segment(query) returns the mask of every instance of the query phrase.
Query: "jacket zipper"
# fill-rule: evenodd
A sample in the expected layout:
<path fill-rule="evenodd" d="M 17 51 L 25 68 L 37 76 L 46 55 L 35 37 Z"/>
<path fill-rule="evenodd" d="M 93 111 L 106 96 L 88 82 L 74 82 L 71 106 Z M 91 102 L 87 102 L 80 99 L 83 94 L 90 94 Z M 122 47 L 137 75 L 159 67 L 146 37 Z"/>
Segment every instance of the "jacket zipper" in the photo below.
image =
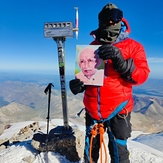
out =
<path fill-rule="evenodd" d="M 98 102 L 97 100 L 98 104 L 98 114 L 100 118 L 101 121 L 102 117 L 100 110 L 100 87 L 99 85 L 97 89 L 98 95 L 98 100 L 97 98 Z"/>

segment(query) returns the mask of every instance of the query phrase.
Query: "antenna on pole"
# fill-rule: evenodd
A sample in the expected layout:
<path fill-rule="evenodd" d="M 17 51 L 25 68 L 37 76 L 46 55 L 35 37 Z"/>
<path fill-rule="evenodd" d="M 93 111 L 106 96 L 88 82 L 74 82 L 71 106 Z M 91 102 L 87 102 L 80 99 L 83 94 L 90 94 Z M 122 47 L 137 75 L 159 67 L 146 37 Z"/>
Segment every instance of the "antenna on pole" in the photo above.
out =
<path fill-rule="evenodd" d="M 78 7 L 74 7 L 74 8 L 76 11 L 76 15 L 75 24 L 75 28 L 73 29 L 76 33 L 76 39 L 78 39 L 78 30 L 79 32 L 78 24 L 78 20 L 79 16 L 78 11 Z"/>

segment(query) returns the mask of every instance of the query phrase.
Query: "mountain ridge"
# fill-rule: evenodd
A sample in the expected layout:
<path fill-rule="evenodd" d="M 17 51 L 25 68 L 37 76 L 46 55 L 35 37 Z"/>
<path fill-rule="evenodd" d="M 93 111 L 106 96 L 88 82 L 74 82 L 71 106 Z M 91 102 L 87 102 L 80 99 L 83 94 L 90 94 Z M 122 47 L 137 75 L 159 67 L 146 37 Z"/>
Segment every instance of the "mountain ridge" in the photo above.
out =
<path fill-rule="evenodd" d="M 29 83 L 17 81 L 5 81 L 0 84 L 0 90 L 1 88 L 0 96 L 4 101 L 5 105 L 0 108 L 0 113 L 1 117 L 0 120 L 1 130 L 3 130 L 4 126 L 12 122 L 20 120 L 36 120 L 38 119 L 45 120 L 47 116 L 48 100 L 48 96 L 43 92 L 47 85 L 41 85 L 34 83 Z M 143 131 L 156 132 L 161 131 L 161 125 L 163 125 L 162 119 L 163 117 L 163 99 L 157 98 L 156 97 L 133 95 L 134 99 L 134 108 L 132 114 L 131 120 L 133 125 L 133 130 L 138 130 Z M 76 120 L 81 123 L 84 123 L 84 114 L 82 113 L 80 119 L 76 114 L 84 107 L 82 102 L 83 94 L 79 94 L 75 96 L 69 91 L 67 91 L 68 113 L 68 118 Z M 61 94 L 60 90 L 53 88 L 51 95 L 51 99 L 50 118 L 63 118 L 62 107 Z M 12 115 L 9 111 L 13 111 L 14 107 L 18 111 L 14 110 L 15 114 Z M 22 112 L 19 111 L 22 110 Z"/>

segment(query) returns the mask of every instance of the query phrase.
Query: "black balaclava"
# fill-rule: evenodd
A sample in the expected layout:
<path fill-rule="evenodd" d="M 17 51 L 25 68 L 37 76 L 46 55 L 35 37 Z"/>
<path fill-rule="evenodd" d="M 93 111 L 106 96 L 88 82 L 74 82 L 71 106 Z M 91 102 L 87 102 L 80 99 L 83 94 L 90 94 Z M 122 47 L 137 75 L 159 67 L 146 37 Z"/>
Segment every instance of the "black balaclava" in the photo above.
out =
<path fill-rule="evenodd" d="M 99 23 L 99 27 L 95 32 L 96 38 L 100 43 L 105 44 L 110 44 L 115 42 L 120 33 L 121 27 L 121 21 L 118 22 L 114 25 L 109 25 L 109 21 L 107 26 L 104 26 L 100 25 L 100 22 L 104 22 L 107 21 L 110 16 L 109 14 L 109 10 L 114 9 L 119 9 L 114 4 L 110 3 L 103 7 L 103 8 L 98 15 Z M 123 17 L 123 12 L 122 15 Z"/>

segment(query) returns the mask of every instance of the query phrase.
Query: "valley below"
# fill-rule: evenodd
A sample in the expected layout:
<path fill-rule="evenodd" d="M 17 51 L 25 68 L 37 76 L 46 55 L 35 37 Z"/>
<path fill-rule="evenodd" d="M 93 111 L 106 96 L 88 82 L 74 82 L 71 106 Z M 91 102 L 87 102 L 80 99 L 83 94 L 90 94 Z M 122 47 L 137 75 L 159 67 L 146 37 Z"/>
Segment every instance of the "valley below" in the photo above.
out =
<path fill-rule="evenodd" d="M 47 85 L 35 82 L 15 81 L 10 80 L 0 81 L 0 133 L 2 133 L 7 125 L 9 125 L 14 122 L 18 122 L 31 120 L 38 121 L 47 121 L 48 107 L 48 94 L 43 93 Z M 141 91 L 139 86 L 133 93 L 134 103 L 135 101 L 133 112 L 132 110 L 131 117 L 132 129 L 136 131 L 142 131 L 148 133 L 155 133 L 163 131 L 163 100 L 162 96 L 163 92 L 163 88 L 161 92 L 160 89 L 149 87 L 150 84 L 146 83 L 149 85 L 144 85 Z M 83 107 L 83 94 L 73 95 L 68 88 L 67 95 L 67 100 L 68 118 L 70 122 L 81 124 L 85 123 L 84 117 L 86 112 L 84 110 L 78 118 L 77 113 L 80 112 Z M 62 102 L 60 89 L 54 87 L 51 94 L 50 109 L 50 119 L 60 118 L 61 120 L 63 117 Z"/>

